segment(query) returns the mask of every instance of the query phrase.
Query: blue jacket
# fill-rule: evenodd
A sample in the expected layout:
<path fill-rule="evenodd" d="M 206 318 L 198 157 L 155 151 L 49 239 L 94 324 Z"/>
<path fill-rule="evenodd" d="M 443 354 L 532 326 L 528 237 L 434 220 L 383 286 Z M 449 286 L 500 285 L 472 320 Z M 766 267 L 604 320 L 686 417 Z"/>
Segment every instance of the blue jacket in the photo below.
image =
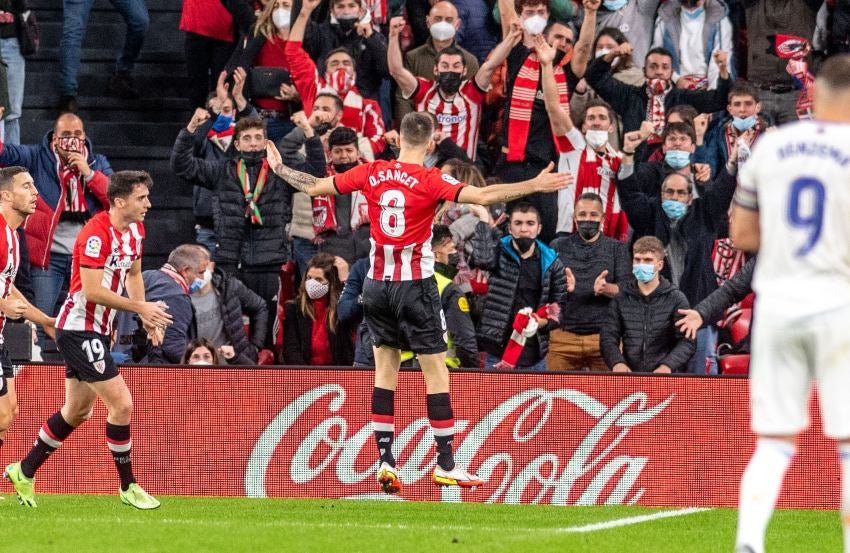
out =
<path fill-rule="evenodd" d="M 64 191 L 60 186 L 57 168 L 57 160 L 52 147 L 53 130 L 45 134 L 41 144 L 37 145 L 22 145 L 0 144 L 0 166 L 21 166 L 27 169 L 34 181 L 39 194 L 36 212 L 29 216 L 24 224 L 32 266 L 44 269 L 48 267 L 53 236 L 61 214 L 64 209 Z M 85 197 L 90 216 L 108 207 L 107 191 L 109 175 L 114 172 L 105 156 L 95 153 L 91 142 L 87 137 L 86 142 L 89 153 L 88 162 L 93 174 L 85 185 Z"/>

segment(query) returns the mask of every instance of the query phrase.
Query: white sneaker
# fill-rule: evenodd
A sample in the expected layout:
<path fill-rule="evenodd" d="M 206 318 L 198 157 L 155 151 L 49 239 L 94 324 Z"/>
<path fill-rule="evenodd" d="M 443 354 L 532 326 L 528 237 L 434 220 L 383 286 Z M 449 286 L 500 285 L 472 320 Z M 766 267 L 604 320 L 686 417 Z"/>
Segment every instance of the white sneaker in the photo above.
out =
<path fill-rule="evenodd" d="M 464 488 L 475 488 L 484 485 L 484 481 L 476 475 L 469 473 L 458 465 L 450 471 L 443 469 L 438 464 L 433 473 L 432 478 L 433 482 L 439 486 L 458 486 Z"/>
<path fill-rule="evenodd" d="M 400 494 L 402 490 L 402 485 L 398 477 L 396 468 L 385 462 L 382 462 L 377 472 L 376 478 L 383 491 L 388 494 Z"/>

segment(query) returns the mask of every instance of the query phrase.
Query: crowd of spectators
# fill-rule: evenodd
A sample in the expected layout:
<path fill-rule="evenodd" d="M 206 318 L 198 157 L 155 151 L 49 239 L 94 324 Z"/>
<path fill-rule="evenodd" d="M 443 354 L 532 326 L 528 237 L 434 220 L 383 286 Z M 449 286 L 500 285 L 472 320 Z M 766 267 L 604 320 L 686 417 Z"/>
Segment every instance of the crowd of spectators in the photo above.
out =
<path fill-rule="evenodd" d="M 474 187 L 531 179 L 551 163 L 574 178 L 565 190 L 493 207 L 446 204 L 435 214 L 432 244 L 452 366 L 543 371 L 575 370 L 718 374 L 716 351 L 738 302 L 748 293 L 753 264 L 728 241 L 728 215 L 738 169 L 759 137 L 772 126 L 810 116 L 810 79 L 825 56 L 850 50 L 850 3 L 832 0 L 387 0 L 184 0 L 180 29 L 185 32 L 187 91 L 194 113 L 174 141 L 170 167 L 182 186 L 193 189 L 196 244 L 175 245 L 166 265 L 143 275 L 148 299 L 166 301 L 174 320 L 161 346 L 151 348 L 138 321 L 124 316 L 115 339 L 114 356 L 125 362 L 370 366 L 373 354 L 359 299 L 369 260 L 369 219 L 362 194 L 308 198 L 270 171 L 265 149 L 271 140 L 288 166 L 318 177 L 339 174 L 375 159 L 393 159 L 399 145 L 398 125 L 405 113 L 428 112 L 436 119 L 435 147 L 425 162 Z M 0 0 L 1 101 L 5 123 L 0 164 L 26 166 L 40 192 L 38 211 L 25 223 L 34 305 L 53 313 L 69 277 L 73 241 L 87 218 L 108 206 L 105 191 L 112 168 L 87 135 L 75 101 L 79 53 L 91 0 L 64 14 L 60 114 L 39 145 L 18 145 L 24 71 L 14 28 L 27 9 L 22 0 Z M 143 0 L 115 1 L 129 28 L 107 92 L 127 99 L 138 95 L 130 75 L 149 21 Z M 403 362 L 415 366 L 415 356 L 405 352 Z"/>

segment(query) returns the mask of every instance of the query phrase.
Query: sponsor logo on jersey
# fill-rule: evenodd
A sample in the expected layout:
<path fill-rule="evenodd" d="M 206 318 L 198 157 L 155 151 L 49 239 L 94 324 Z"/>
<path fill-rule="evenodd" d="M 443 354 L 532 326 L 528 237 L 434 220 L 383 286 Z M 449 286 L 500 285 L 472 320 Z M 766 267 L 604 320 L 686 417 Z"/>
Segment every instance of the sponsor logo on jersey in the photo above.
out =
<path fill-rule="evenodd" d="M 89 257 L 99 258 L 102 247 L 102 243 L 99 237 L 93 236 L 87 240 L 84 254 Z"/>
<path fill-rule="evenodd" d="M 460 182 L 450 175 L 446 174 L 442 174 L 442 177 L 441 175 L 442 180 L 451 185 L 456 185 L 460 184 Z"/>
<path fill-rule="evenodd" d="M 467 118 L 466 113 L 462 114 L 453 115 L 445 114 L 440 114 L 436 115 L 436 119 L 439 124 L 444 125 L 450 125 L 459 124 L 465 122 Z"/>

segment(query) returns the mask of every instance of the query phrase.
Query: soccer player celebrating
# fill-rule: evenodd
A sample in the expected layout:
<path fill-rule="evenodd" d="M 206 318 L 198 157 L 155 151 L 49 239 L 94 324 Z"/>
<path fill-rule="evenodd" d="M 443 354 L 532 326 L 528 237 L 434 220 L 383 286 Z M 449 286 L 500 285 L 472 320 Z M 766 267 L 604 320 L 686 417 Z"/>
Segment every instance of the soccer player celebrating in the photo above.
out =
<path fill-rule="evenodd" d="M 753 284 L 757 299 L 757 322 L 753 330 L 750 380 L 752 429 L 758 436 L 756 449 L 741 479 L 736 550 L 740 553 L 763 553 L 766 530 L 786 472 L 795 453 L 796 436 L 808 426 L 808 400 L 813 382 L 817 384 L 824 434 L 838 442 L 841 472 L 840 506 L 845 552 L 850 551 L 850 358 L 850 339 L 847 329 L 850 319 L 850 55 L 836 55 L 826 60 L 814 84 L 814 120 L 794 123 L 762 136 L 742 169 L 731 222 L 731 240 L 740 249 L 759 252 Z"/>
<path fill-rule="evenodd" d="M 66 362 L 65 402 L 61 410 L 53 414 L 43 425 L 31 450 L 21 462 L 9 465 L 3 473 L 12 483 L 21 504 L 35 508 L 34 477 L 37 470 L 74 430 L 91 416 L 95 400 L 99 397 L 107 406 L 106 440 L 121 479 L 120 498 L 124 503 L 140 509 L 154 509 L 160 502 L 148 494 L 135 482 L 130 461 L 131 444 L 130 423 L 132 407 L 131 394 L 109 353 L 113 321 L 117 309 L 138 313 L 154 345 L 161 343 L 165 328 L 171 321 L 164 304 L 145 301 L 141 266 L 142 244 L 145 234 L 142 222 L 150 206 L 149 193 L 152 181 L 148 173 L 140 171 L 122 171 L 111 175 L 107 193 L 111 209 L 97 214 L 83 227 L 74 245 L 69 295 L 59 312 L 56 325 L 57 344 Z"/>
<path fill-rule="evenodd" d="M 468 488 L 483 485 L 481 479 L 455 464 L 453 453 L 454 420 L 449 393 L 449 374 L 446 365 L 446 325 L 434 276 L 434 257 L 431 247 L 431 225 L 437 205 L 443 201 L 486 205 L 511 201 L 536 192 L 552 192 L 568 186 L 571 175 L 552 173 L 552 163 L 535 178 L 521 183 L 497 185 L 481 188 L 466 186 L 436 169 L 423 169 L 423 160 L 434 148 L 434 122 L 431 114 L 411 112 L 402 119 L 400 134 L 401 148 L 398 161 L 377 161 L 359 166 L 334 177 L 318 178 L 287 168 L 273 144 L 268 142 L 267 155 L 273 171 L 297 189 L 312 196 L 324 194 L 346 194 L 358 190 L 366 196 L 371 227 L 371 264 L 362 292 L 366 322 L 375 341 L 375 386 L 372 397 L 372 422 L 380 457 L 377 479 L 385 493 L 400 493 L 401 487 L 392 450 L 394 435 L 394 392 L 397 384 L 401 349 L 417 353 L 425 380 L 427 393 L 427 410 L 438 451 L 437 463 L 432 479 L 436 485 L 455 485 Z"/>
<path fill-rule="evenodd" d="M 19 241 L 17 230 L 27 217 L 35 211 L 37 203 L 38 193 L 32 178 L 24 167 L 13 166 L 0 169 L 0 272 L 0 333 L 0 366 L 2 370 L 0 377 L 0 447 L 16 416 L 17 404 L 13 368 L 3 341 L 2 332 L 6 319 L 18 319 L 22 317 L 42 326 L 47 334 L 54 338 L 54 320 L 29 303 L 13 284 L 19 267 L 20 259 Z"/>

